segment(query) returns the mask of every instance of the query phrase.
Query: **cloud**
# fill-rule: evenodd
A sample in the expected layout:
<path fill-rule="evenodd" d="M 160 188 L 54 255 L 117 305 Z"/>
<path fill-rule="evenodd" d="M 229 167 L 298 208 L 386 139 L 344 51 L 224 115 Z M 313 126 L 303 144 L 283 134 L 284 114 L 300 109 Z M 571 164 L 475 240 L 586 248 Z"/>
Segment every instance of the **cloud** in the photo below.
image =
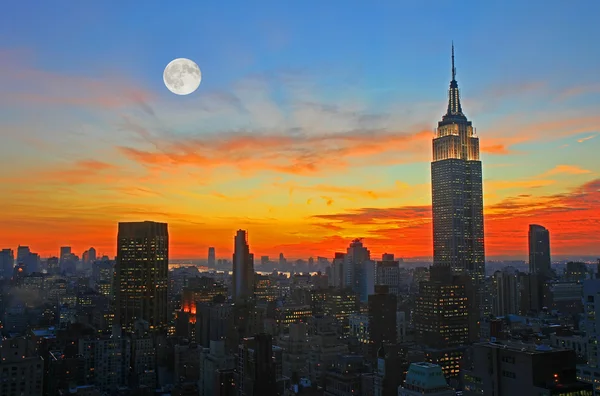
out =
<path fill-rule="evenodd" d="M 586 84 L 586 85 L 571 87 L 565 89 L 556 96 L 555 101 L 565 101 L 574 97 L 585 95 L 592 94 L 600 93 L 600 84 Z"/>
<path fill-rule="evenodd" d="M 334 200 L 330 197 L 325 196 L 321 196 L 321 200 L 322 198 L 326 203 L 327 206 L 331 206 L 334 202 Z"/>
<path fill-rule="evenodd" d="M 79 160 L 74 163 L 65 166 L 61 169 L 42 172 L 45 180 L 57 182 L 61 184 L 68 184 L 97 183 L 101 180 L 108 182 L 115 181 L 116 172 L 119 168 L 113 164 L 96 160 L 85 159 L 87 160 Z"/>
<path fill-rule="evenodd" d="M 303 191 L 311 193 L 324 193 L 333 194 L 341 198 L 353 201 L 359 198 L 375 200 L 387 198 L 398 198 L 404 192 L 412 187 L 406 183 L 399 181 L 395 181 L 393 188 L 373 189 L 367 189 L 359 187 L 354 187 L 322 184 L 312 185 L 302 185 L 292 182 L 280 183 L 282 182 L 274 182 L 272 186 L 279 188 L 291 189 L 295 191 Z"/>
<path fill-rule="evenodd" d="M 184 137 L 152 135 L 147 129 L 130 123 L 124 126 L 143 136 L 153 145 L 155 149 L 144 149 L 122 146 L 117 149 L 129 159 L 148 167 L 167 167 L 190 166 L 205 168 L 224 166 L 233 167 L 245 172 L 254 172 L 264 170 L 282 173 L 305 175 L 333 171 L 346 168 L 351 159 L 355 165 L 371 165 L 379 158 L 386 159 L 386 155 L 396 155 L 395 163 L 412 160 L 422 155 L 422 151 L 409 149 L 423 145 L 432 135 L 427 131 L 408 132 L 381 130 L 354 130 L 319 135 L 306 133 L 247 131 L 233 131 L 211 134 L 200 134 Z"/>
<path fill-rule="evenodd" d="M 534 196 L 530 194 L 520 194 L 485 208 L 486 253 L 488 257 L 504 255 L 515 257 L 525 257 L 528 224 L 534 223 L 542 224 L 550 229 L 554 254 L 566 254 L 576 252 L 582 255 L 597 254 L 597 231 L 600 227 L 600 179 L 596 179 L 561 194 Z M 343 230 L 353 230 L 364 233 L 366 246 L 378 254 L 392 250 L 402 257 L 402 252 L 410 252 L 415 255 L 424 256 L 431 256 L 431 209 L 429 205 L 388 208 L 361 208 L 338 213 L 317 215 L 313 216 L 319 227 L 334 226 L 337 233 Z M 347 239 L 330 250 L 340 249 L 349 243 Z"/>
<path fill-rule="evenodd" d="M 530 180 L 488 180 L 484 181 L 484 189 L 488 191 L 508 190 L 513 189 L 520 189 L 539 188 L 548 186 L 557 183 L 553 180 L 543 179 L 532 179 Z"/>
<path fill-rule="evenodd" d="M 556 165 L 555 167 L 542 174 L 541 177 L 561 174 L 572 175 L 588 174 L 592 171 L 573 165 Z"/>
<path fill-rule="evenodd" d="M 153 115 L 154 111 L 145 101 L 154 97 L 153 93 L 132 83 L 132 79 L 117 75 L 105 75 L 93 77 L 64 74 L 36 69 L 30 63 L 15 59 L 13 63 L 3 63 L 0 67 L 0 83 L 4 87 L 0 96 L 0 103 L 12 107 L 18 105 L 45 106 L 91 107 L 111 110 L 135 105 L 142 109 L 145 113 Z"/>
<path fill-rule="evenodd" d="M 511 120 L 508 120 L 494 124 L 490 130 L 486 131 L 486 136 L 482 141 L 482 151 L 492 154 L 509 154 L 514 152 L 513 146 L 542 140 L 546 142 L 556 140 L 567 137 L 596 131 L 600 122 L 600 116 L 566 116 L 562 114 L 555 115 L 554 118 L 546 121 L 531 121 L 531 114 L 527 115 L 524 114 Z M 544 119 L 549 118 L 544 115 Z M 507 131 L 513 131 L 508 134 Z"/>
<path fill-rule="evenodd" d="M 578 143 L 582 143 L 588 140 L 595 138 L 598 135 L 596 134 L 592 134 L 594 135 L 590 135 L 586 137 L 578 139 L 577 141 Z"/>

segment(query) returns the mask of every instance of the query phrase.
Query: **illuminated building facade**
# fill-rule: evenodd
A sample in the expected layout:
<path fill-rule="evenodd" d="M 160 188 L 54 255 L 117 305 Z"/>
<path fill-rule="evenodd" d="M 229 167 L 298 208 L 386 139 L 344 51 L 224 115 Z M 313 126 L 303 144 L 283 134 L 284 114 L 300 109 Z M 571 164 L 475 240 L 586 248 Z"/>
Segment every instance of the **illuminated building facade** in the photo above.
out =
<path fill-rule="evenodd" d="M 432 179 L 433 240 L 434 250 L 434 264 L 448 266 L 456 273 L 468 272 L 477 283 L 481 283 L 485 277 L 484 235 L 482 179 L 482 166 L 479 156 L 479 140 L 471 123 L 462 112 L 454 62 L 454 47 L 452 47 L 452 80 L 450 84 L 447 112 L 438 124 L 433 142 L 433 161 L 431 165 Z"/>
<path fill-rule="evenodd" d="M 419 294 L 416 301 L 413 319 L 417 344 L 426 346 L 426 360 L 431 363 L 439 364 L 447 378 L 457 377 L 459 373 L 461 360 L 464 346 L 475 340 L 478 333 L 476 309 L 476 305 L 469 303 L 469 298 L 474 299 L 476 294 L 468 276 L 453 276 L 451 268 L 447 266 L 433 265 L 430 270 L 431 279 L 420 284 Z"/>
<path fill-rule="evenodd" d="M 225 301 L 227 294 L 227 287 L 220 282 L 216 282 L 210 278 L 206 278 L 211 280 L 210 284 L 200 285 L 192 285 L 192 287 L 183 287 L 181 302 L 183 312 L 190 314 L 189 319 L 190 323 L 196 323 L 197 305 L 203 303 L 212 303 L 216 296 L 222 296 Z"/>
<path fill-rule="evenodd" d="M 334 317 L 340 330 L 341 336 L 348 336 L 350 331 L 349 320 L 350 314 L 357 313 L 359 309 L 358 295 L 350 289 L 345 289 L 341 290 L 335 289 L 330 291 L 327 300 L 324 305 L 324 311 L 326 315 Z"/>
<path fill-rule="evenodd" d="M 312 310 L 310 305 L 288 305 L 280 308 L 276 308 L 275 313 L 275 319 L 278 326 L 281 331 L 287 332 L 291 324 L 298 323 L 307 323 L 309 319 L 312 315 Z"/>
<path fill-rule="evenodd" d="M 168 324 L 168 298 L 167 294 L 168 276 L 168 227 L 166 223 L 146 222 L 135 222 L 119 223 L 116 269 L 116 317 L 121 327 L 125 330 L 131 330 L 135 321 L 141 319 L 148 321 L 151 330 L 165 328 Z"/>
<path fill-rule="evenodd" d="M 269 276 L 265 275 L 255 274 L 254 295 L 255 301 L 260 302 L 271 302 L 276 300 L 279 296 L 279 292 L 277 286 Z"/>

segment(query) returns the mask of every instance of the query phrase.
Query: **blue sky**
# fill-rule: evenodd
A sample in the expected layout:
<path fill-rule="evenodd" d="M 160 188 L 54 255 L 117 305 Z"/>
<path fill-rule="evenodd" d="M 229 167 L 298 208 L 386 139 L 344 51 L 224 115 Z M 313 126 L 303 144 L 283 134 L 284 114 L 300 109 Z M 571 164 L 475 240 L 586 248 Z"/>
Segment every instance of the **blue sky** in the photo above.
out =
<path fill-rule="evenodd" d="M 167 6 L 162 2 L 123 1 L 77 2 L 69 1 L 37 2 L 11 2 L 5 5 L 0 32 L 6 47 L 33 49 L 37 64 L 52 69 L 77 73 L 95 73 L 119 66 L 147 83 L 162 84 L 157 77 L 170 59 L 181 56 L 193 58 L 204 71 L 206 89 L 225 87 L 247 73 L 287 69 L 334 70 L 348 78 L 355 78 L 366 93 L 389 89 L 416 94 L 418 100 L 440 90 L 440 85 L 448 82 L 448 54 L 451 39 L 456 42 L 458 70 L 465 89 L 475 89 L 504 81 L 515 83 L 547 78 L 560 86 L 569 80 L 590 78 L 600 67 L 600 51 L 590 40 L 600 37 L 597 21 L 600 5 L 597 1 L 579 1 L 568 4 L 561 0 L 547 1 L 462 2 L 362 1 L 260 1 L 256 2 L 236 1 L 181 1 Z"/>

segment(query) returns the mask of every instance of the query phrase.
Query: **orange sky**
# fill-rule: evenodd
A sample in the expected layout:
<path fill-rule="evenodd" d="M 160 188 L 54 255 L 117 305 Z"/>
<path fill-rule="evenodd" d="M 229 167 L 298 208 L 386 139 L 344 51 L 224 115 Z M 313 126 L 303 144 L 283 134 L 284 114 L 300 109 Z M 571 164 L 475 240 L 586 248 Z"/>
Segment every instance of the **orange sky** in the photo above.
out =
<path fill-rule="evenodd" d="M 277 75 L 262 79 L 248 74 L 225 89 L 199 90 L 197 95 L 182 99 L 117 72 L 92 77 L 61 73 L 37 66 L 15 53 L 0 53 L 0 85 L 10 87 L 0 95 L 1 111 L 0 132 L 0 168 L 2 223 L 0 230 L 0 249 L 27 245 L 44 257 L 58 254 L 60 246 L 69 245 L 78 254 L 93 245 L 100 254 L 115 255 L 117 222 L 151 220 L 169 222 L 171 258 L 206 258 L 208 246 L 215 246 L 219 257 L 230 257 L 236 229 L 248 229 L 251 248 L 256 256 L 285 254 L 288 258 L 332 257 L 334 252 L 344 250 L 352 238 L 360 237 L 376 256 L 388 251 L 404 258 L 431 256 L 430 167 L 432 131 L 445 109 L 446 82 L 441 81 L 436 96 L 419 102 L 391 102 L 382 107 L 356 94 L 356 87 L 340 92 L 332 105 L 311 75 Z M 582 106 L 581 98 L 599 94 L 600 88 L 578 86 L 558 87 L 541 80 L 492 92 L 493 80 L 487 88 L 463 91 L 463 108 L 476 127 L 481 141 L 484 178 L 486 256 L 526 258 L 528 223 L 538 223 L 550 229 L 553 255 L 600 255 L 600 174 L 597 102 Z M 273 93 L 274 87 L 288 94 L 283 102 Z M 22 84 L 36 87 L 29 94 L 18 91 Z"/>

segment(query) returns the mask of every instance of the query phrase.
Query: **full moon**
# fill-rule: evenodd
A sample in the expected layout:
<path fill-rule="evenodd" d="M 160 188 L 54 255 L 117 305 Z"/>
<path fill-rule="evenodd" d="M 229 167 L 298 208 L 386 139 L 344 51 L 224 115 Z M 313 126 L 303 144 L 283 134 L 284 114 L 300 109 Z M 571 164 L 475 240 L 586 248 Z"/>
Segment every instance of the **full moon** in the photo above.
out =
<path fill-rule="evenodd" d="M 179 95 L 188 95 L 194 92 L 199 87 L 201 80 L 201 73 L 200 69 L 196 63 L 186 58 L 179 58 L 171 61 L 164 69 L 163 78 L 165 86 L 173 93 Z"/>

